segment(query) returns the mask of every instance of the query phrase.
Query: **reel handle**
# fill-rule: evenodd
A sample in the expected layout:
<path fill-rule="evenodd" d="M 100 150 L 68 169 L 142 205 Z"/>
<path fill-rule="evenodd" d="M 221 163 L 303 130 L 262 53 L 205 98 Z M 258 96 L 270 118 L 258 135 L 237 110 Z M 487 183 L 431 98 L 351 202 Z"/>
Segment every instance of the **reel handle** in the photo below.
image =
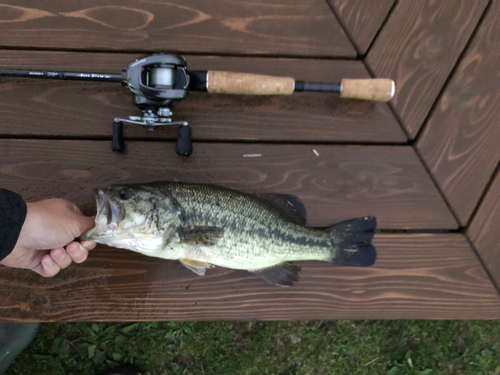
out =
<path fill-rule="evenodd" d="M 191 128 L 187 122 L 167 123 L 160 123 L 146 124 L 139 121 L 116 118 L 112 125 L 113 127 L 113 132 L 111 148 L 113 152 L 118 152 L 122 153 L 125 151 L 125 147 L 123 133 L 123 128 L 124 122 L 134 124 L 145 126 L 149 126 L 149 130 L 154 130 L 157 126 L 172 125 L 179 125 L 176 147 L 176 153 L 181 156 L 187 156 L 191 155 L 193 150 L 191 134 Z"/>
<path fill-rule="evenodd" d="M 125 147 L 123 133 L 123 123 L 120 121 L 114 121 L 112 125 L 113 126 L 112 143 L 111 148 L 113 152 L 118 152 L 122 153 L 125 151 Z"/>
<path fill-rule="evenodd" d="M 190 156 L 193 150 L 191 132 L 191 128 L 189 125 L 179 126 L 178 132 L 178 136 L 176 146 L 176 153 L 180 156 Z"/>

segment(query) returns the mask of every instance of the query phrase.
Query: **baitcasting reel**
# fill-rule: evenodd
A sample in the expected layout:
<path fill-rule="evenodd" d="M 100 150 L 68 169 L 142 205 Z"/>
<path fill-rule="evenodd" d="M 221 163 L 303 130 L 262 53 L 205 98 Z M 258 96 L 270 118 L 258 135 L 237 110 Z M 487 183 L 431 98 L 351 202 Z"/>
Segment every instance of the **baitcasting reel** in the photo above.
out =
<path fill-rule="evenodd" d="M 113 131 L 112 150 L 116 152 L 123 152 L 125 148 L 123 137 L 123 123 L 138 124 L 149 130 L 154 130 L 157 126 L 174 125 L 179 125 L 176 153 L 182 156 L 189 156 L 192 152 L 191 129 L 187 122 L 172 122 L 172 109 L 179 101 L 187 96 L 190 83 L 190 77 L 186 70 L 187 64 L 185 57 L 176 55 L 167 55 L 157 54 L 130 63 L 128 69 L 121 74 L 127 77 L 124 81 L 134 95 L 134 103 L 141 110 L 142 116 L 131 116 L 127 119 L 114 118 Z"/>
<path fill-rule="evenodd" d="M 339 83 L 312 83 L 297 81 L 289 77 L 280 77 L 243 73 L 216 71 L 187 71 L 187 62 L 183 56 L 168 54 L 156 54 L 132 62 L 121 74 L 81 73 L 0 69 L 0 76 L 77 80 L 111 82 L 120 82 L 128 87 L 133 94 L 134 104 L 141 110 L 141 116 L 131 116 L 127 119 L 115 118 L 113 124 L 112 151 L 123 152 L 125 148 L 123 136 L 123 123 L 141 125 L 149 130 L 154 130 L 158 126 L 179 125 L 176 149 L 176 154 L 188 157 L 192 152 L 191 129 L 187 122 L 172 122 L 172 108 L 181 100 L 188 96 L 189 91 L 204 91 L 217 94 L 258 95 L 288 95 L 294 92 L 314 92 L 339 93 L 342 98 L 360 99 L 374 101 L 389 101 L 394 97 L 395 85 L 391 79 L 344 79 Z"/>

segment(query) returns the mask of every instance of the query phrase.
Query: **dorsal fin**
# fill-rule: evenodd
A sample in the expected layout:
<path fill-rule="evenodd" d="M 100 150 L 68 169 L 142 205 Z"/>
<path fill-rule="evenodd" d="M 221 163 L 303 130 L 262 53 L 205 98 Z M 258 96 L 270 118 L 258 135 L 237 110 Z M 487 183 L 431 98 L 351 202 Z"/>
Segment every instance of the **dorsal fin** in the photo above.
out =
<path fill-rule="evenodd" d="M 306 210 L 303 204 L 299 198 L 293 195 L 283 194 L 270 193 L 268 194 L 259 194 L 258 197 L 265 201 L 279 212 L 285 219 L 290 221 L 296 224 L 302 225 L 306 225 Z"/>

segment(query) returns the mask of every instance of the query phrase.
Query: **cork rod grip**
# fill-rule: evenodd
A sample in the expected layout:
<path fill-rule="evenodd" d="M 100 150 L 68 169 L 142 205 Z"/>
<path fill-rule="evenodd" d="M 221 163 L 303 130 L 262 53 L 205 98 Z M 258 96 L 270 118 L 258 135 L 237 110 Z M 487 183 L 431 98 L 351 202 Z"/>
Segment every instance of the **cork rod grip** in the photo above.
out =
<path fill-rule="evenodd" d="M 384 102 L 391 100 L 393 98 L 395 91 L 395 84 L 393 80 L 389 79 L 343 79 L 341 83 L 341 91 L 340 96 L 343 98 L 359 99 Z"/>
<path fill-rule="evenodd" d="M 294 79 L 289 77 L 279 77 L 263 75 L 243 73 L 238 73 L 219 71 L 208 71 L 207 76 L 207 89 L 208 93 L 247 95 L 289 95 L 293 93 L 294 89 Z"/>

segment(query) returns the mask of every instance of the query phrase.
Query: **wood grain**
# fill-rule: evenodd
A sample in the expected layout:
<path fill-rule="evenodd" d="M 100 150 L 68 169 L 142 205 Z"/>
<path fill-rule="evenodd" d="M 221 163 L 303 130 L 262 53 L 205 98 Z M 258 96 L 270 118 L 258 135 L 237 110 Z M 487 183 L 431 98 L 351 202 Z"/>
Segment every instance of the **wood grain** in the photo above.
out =
<path fill-rule="evenodd" d="M 392 102 L 404 125 L 412 138 L 416 136 L 435 100 L 476 26 L 488 2 L 487 0 L 471 1 L 467 0 L 445 1 L 421 0 L 423 1 L 400 0 L 396 6 L 370 51 L 366 60 L 376 77 L 391 78 L 396 82 L 396 95 Z"/>
<path fill-rule="evenodd" d="M 297 93 L 287 97 L 252 97 L 210 94 L 193 92 L 174 109 L 174 120 L 188 121 L 193 127 L 193 138 L 199 140 L 241 140 L 341 142 L 385 142 L 404 143 L 407 139 L 386 103 L 372 103 L 363 101 L 342 99 L 336 94 Z M 0 135 L 30 136 L 35 135 L 51 136 L 110 137 L 112 118 L 139 114 L 139 109 L 133 105 L 131 92 L 120 84 L 0 78 Z M 370 78 L 362 62 L 294 59 L 243 58 L 187 56 L 189 69 L 220 70 L 293 77 L 298 80 L 324 82 L 339 82 L 343 78 Z M 49 52 L 31 51 L 3 51 L 0 55 L 0 67 L 13 68 L 30 68 L 74 71 L 118 73 L 141 55 Z M 159 129 L 151 133 L 138 126 L 125 126 L 125 136 L 131 138 L 175 139 L 177 131 L 173 129 Z"/>
<path fill-rule="evenodd" d="M 495 1 L 489 10 L 469 49 L 465 55 L 451 81 L 444 92 L 426 126 L 422 135 L 417 144 L 418 149 L 462 225 L 466 226 L 500 158 L 500 89 L 499 63 L 500 59 L 500 1 Z"/>
<path fill-rule="evenodd" d="M 500 219 L 500 171 L 494 179 L 493 183 L 488 191 L 467 231 L 467 235 L 471 241 L 496 284 L 497 288 L 500 293 L 500 233 L 499 229 Z"/>
<path fill-rule="evenodd" d="M 345 319 L 500 319 L 500 297 L 462 234 L 389 235 L 377 235 L 374 243 L 378 250 L 378 259 L 374 266 L 367 268 L 339 267 L 323 262 L 299 262 L 302 268 L 300 281 L 290 289 L 270 285 L 247 272 L 218 268 L 210 270 L 202 278 L 176 262 L 147 257 L 127 251 L 98 247 L 84 264 L 71 266 L 52 279 L 43 279 L 32 272 L 21 282 L 19 272 L 0 267 L 0 319 L 8 321 L 85 321 L 226 320 Z M 5 296 L 6 286 L 18 286 L 9 297 Z"/>
<path fill-rule="evenodd" d="M 0 46 L 100 50 L 204 52 L 232 54 L 264 54 L 296 56 L 335 56 L 354 57 L 356 52 L 324 0 L 253 0 L 241 1 L 219 0 L 174 0 L 168 1 L 128 0 L 109 0 L 104 3 L 98 0 L 68 1 L 60 0 L 43 2 L 32 0 L 23 1 L 21 5 L 17 0 L 3 0 L 0 6 L 0 32 L 2 36 Z"/>
<path fill-rule="evenodd" d="M 76 141 L 0 140 L 0 179 L 2 187 L 20 193 L 27 201 L 57 196 L 72 200 L 87 213 L 95 213 L 95 202 L 90 188 L 104 187 L 112 183 L 131 183 L 164 180 L 210 183 L 253 193 L 275 192 L 293 194 L 302 199 L 308 212 L 308 225 L 326 227 L 345 219 L 373 215 L 377 217 L 380 228 L 457 228 L 456 223 L 411 147 L 284 145 L 194 143 L 194 152 L 189 158 L 177 156 L 171 142 L 129 142 L 127 155 L 111 153 L 109 141 Z"/>
<path fill-rule="evenodd" d="M 342 23 L 351 37 L 359 54 L 364 55 L 381 27 L 395 0 L 379 0 L 375 1 L 369 0 L 327 0 L 330 5 L 333 6 Z"/>

